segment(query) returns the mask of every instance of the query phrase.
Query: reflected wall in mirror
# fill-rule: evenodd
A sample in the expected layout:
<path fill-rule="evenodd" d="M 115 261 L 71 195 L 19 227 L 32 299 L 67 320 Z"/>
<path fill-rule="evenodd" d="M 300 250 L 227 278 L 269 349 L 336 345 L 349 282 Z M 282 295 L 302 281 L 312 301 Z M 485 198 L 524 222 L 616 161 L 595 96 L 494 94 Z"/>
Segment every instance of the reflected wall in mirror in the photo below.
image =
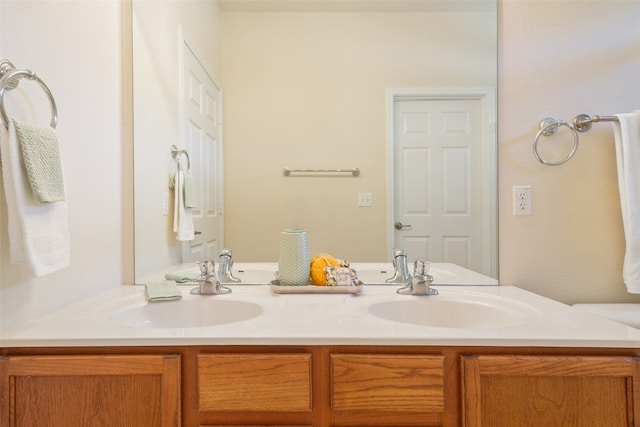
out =
<path fill-rule="evenodd" d="M 134 78 L 136 280 L 181 261 L 181 246 L 172 230 L 172 214 L 164 216 L 162 199 L 166 192 L 168 152 L 172 143 L 182 147 L 183 136 L 179 96 L 179 29 L 193 38 L 196 51 L 216 77 L 223 89 L 224 203 L 224 237 L 218 244 L 232 249 L 236 262 L 277 261 L 280 232 L 286 228 L 306 228 L 312 253 L 327 252 L 345 260 L 378 262 L 391 260 L 394 232 L 392 173 L 390 90 L 465 90 L 481 88 L 492 93 L 493 103 L 482 119 L 489 130 L 488 152 L 475 151 L 474 155 L 492 157 L 493 171 L 482 170 L 494 187 L 490 194 L 482 194 L 493 216 L 484 220 L 491 239 L 496 240 L 495 91 L 497 84 L 497 6 L 495 1 L 338 1 L 334 2 L 310 1 L 143 1 L 133 0 Z M 360 176 L 282 176 L 283 167 L 298 169 L 360 168 Z M 480 272 L 497 277 L 497 256 L 494 244 L 489 271 Z M 359 207 L 359 193 L 370 193 L 371 206 Z"/>
<path fill-rule="evenodd" d="M 183 60 L 186 51 L 185 41 L 197 52 L 198 58 L 212 74 L 219 74 L 219 9 L 215 1 L 179 1 L 133 0 L 132 5 L 133 50 L 134 156 L 135 268 L 136 282 L 139 278 L 172 265 L 182 263 L 183 249 L 173 230 L 173 218 L 174 206 L 173 193 L 169 188 L 169 180 L 178 162 L 171 157 L 171 148 L 173 144 L 182 149 L 187 145 L 189 127 L 185 123 L 185 99 Z M 193 172 L 201 169 L 202 158 L 191 153 L 190 159 Z M 181 160 L 186 169 L 186 158 Z M 199 195 L 198 205 L 203 206 Z"/>

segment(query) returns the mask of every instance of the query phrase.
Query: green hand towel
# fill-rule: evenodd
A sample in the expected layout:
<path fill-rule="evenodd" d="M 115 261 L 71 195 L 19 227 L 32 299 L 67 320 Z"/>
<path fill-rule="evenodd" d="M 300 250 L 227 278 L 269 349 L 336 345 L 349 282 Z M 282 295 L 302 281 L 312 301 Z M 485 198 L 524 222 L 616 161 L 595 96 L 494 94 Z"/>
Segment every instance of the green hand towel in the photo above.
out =
<path fill-rule="evenodd" d="M 43 203 L 57 202 L 65 200 L 62 167 L 57 137 L 54 129 L 20 122 L 14 120 L 16 132 L 27 176 L 36 201 Z"/>
<path fill-rule="evenodd" d="M 178 300 L 182 298 L 182 294 L 175 281 L 166 280 L 168 281 L 164 281 L 146 284 L 145 287 L 147 299 L 150 302 L 165 301 Z"/>
<path fill-rule="evenodd" d="M 180 283 L 197 282 L 200 275 L 199 270 L 193 269 L 184 270 L 173 272 L 165 274 L 165 279 L 174 281 Z"/>
<path fill-rule="evenodd" d="M 191 174 L 187 172 L 185 175 L 184 186 L 184 199 L 185 207 L 188 208 L 193 209 L 197 207 L 195 197 L 195 193 L 193 188 L 193 184 Z"/>
<path fill-rule="evenodd" d="M 185 208 L 193 209 L 197 208 L 194 187 L 192 178 L 189 172 L 183 175 L 184 177 L 183 194 Z M 174 174 L 169 176 L 169 182 L 168 189 L 175 190 L 176 175 Z"/>

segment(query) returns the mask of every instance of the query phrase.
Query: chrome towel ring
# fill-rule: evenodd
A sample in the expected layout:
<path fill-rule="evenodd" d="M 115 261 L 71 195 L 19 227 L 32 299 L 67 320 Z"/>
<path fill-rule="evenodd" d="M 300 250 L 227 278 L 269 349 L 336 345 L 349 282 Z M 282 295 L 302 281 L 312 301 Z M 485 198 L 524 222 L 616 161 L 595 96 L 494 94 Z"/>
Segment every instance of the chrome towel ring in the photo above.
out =
<path fill-rule="evenodd" d="M 179 149 L 175 144 L 171 146 L 171 156 L 181 165 L 180 163 L 183 155 L 186 157 L 187 161 L 187 166 L 186 173 L 190 173 L 191 165 L 190 158 L 188 153 L 186 149 Z"/>
<path fill-rule="evenodd" d="M 573 119 L 572 124 L 562 120 L 558 120 L 551 118 L 546 118 L 541 121 L 539 125 L 540 129 L 534 138 L 533 143 L 533 153 L 537 160 L 546 165 L 553 166 L 557 166 L 565 163 L 573 157 L 578 148 L 579 139 L 578 132 L 586 132 L 591 129 L 592 123 L 605 122 L 611 122 L 618 121 L 617 116 L 599 116 L 597 115 L 592 117 L 586 114 L 579 114 Z M 562 159 L 556 162 L 552 162 L 544 159 L 540 156 L 538 149 L 539 140 L 541 136 L 551 136 L 555 134 L 562 125 L 571 130 L 573 137 L 573 145 L 568 155 Z"/>
<path fill-rule="evenodd" d="M 540 129 L 537 133 L 533 141 L 533 152 L 538 161 L 546 165 L 553 166 L 562 165 L 572 158 L 578 149 L 579 139 L 577 129 L 567 122 L 562 120 L 557 120 L 550 118 L 546 118 L 540 122 Z M 562 126 L 565 126 L 570 129 L 573 135 L 573 145 L 568 155 L 559 161 L 553 162 L 543 159 L 539 153 L 538 148 L 538 143 L 541 136 L 551 136 L 557 133 L 558 129 Z"/>
<path fill-rule="evenodd" d="M 56 127 L 58 118 L 55 100 L 50 90 L 44 82 L 31 70 L 16 70 L 12 63 L 5 59 L 1 59 L 0 64 L 0 115 L 6 127 L 8 126 L 9 120 L 5 109 L 4 100 L 5 92 L 17 87 L 20 79 L 24 78 L 35 81 L 40 85 L 47 95 L 49 99 L 51 108 L 51 116 L 50 125 L 53 129 Z"/>

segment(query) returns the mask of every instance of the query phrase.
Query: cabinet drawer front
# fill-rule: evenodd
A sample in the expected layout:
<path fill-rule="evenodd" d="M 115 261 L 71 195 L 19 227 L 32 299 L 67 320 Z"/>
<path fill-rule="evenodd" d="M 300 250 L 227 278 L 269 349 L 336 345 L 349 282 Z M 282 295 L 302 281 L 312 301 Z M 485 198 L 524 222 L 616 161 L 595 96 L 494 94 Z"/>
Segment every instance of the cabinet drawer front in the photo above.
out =
<path fill-rule="evenodd" d="M 382 355 L 331 355 L 332 392 L 332 409 L 339 411 L 348 410 L 408 411 L 442 412 L 444 408 L 444 356 Z"/>
<path fill-rule="evenodd" d="M 291 411 L 295 412 L 311 410 L 311 354 L 200 354 L 198 358 L 199 403 L 201 411 Z"/>

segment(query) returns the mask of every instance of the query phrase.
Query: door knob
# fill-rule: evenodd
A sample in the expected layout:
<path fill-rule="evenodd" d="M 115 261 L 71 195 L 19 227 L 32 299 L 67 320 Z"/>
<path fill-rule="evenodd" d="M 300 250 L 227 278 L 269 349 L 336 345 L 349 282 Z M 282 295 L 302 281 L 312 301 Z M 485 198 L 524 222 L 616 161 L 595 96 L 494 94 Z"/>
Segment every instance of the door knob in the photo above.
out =
<path fill-rule="evenodd" d="M 399 222 L 395 222 L 394 227 L 397 230 L 401 230 L 404 228 L 410 228 L 411 226 L 411 224 L 402 224 L 402 223 L 398 221 Z"/>
<path fill-rule="evenodd" d="M 199 235 L 203 233 L 200 231 L 196 231 L 198 230 L 194 231 L 194 235 Z"/>

